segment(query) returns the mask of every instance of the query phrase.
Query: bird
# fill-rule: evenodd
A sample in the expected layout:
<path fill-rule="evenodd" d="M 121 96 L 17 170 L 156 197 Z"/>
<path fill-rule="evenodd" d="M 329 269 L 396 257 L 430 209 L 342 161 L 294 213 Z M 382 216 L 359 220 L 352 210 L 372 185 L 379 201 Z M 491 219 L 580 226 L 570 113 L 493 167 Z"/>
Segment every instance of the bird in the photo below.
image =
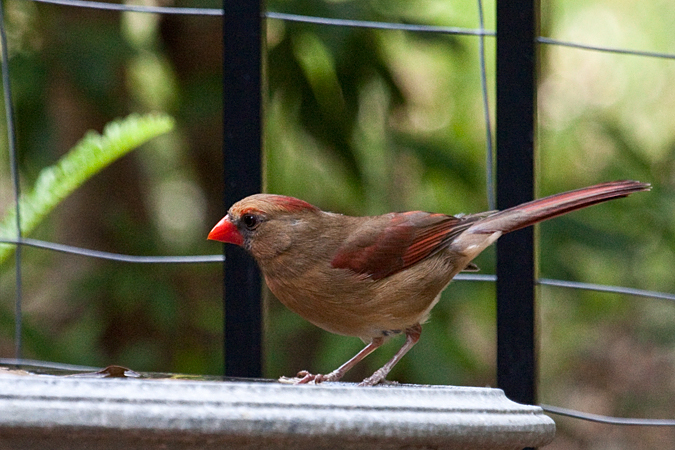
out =
<path fill-rule="evenodd" d="M 273 194 L 254 194 L 235 203 L 208 234 L 208 239 L 241 246 L 255 258 L 268 287 L 281 303 L 313 324 L 331 333 L 359 337 L 367 345 L 352 358 L 329 374 L 313 374 L 305 370 L 292 377 L 281 377 L 279 381 L 292 384 L 314 384 L 338 381 L 352 368 L 394 335 L 405 334 L 405 342 L 390 360 L 359 385 L 370 386 L 386 381 L 387 374 L 419 340 L 422 328 L 447 285 L 459 272 L 478 270 L 471 261 L 502 235 L 575 210 L 651 188 L 651 184 L 627 180 L 607 182 L 530 201 L 504 210 L 462 215 L 450 215 L 420 211 L 394 212 L 381 215 L 357 217 L 323 211 L 310 203 L 293 197 Z"/>

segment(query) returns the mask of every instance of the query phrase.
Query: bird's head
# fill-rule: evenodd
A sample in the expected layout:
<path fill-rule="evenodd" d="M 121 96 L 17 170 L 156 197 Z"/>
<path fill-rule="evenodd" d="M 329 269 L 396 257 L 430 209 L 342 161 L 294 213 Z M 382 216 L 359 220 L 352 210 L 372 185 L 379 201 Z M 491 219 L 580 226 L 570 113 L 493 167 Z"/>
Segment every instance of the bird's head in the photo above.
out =
<path fill-rule="evenodd" d="M 234 204 L 227 213 L 213 228 L 208 235 L 208 239 L 229 243 L 244 247 L 256 256 L 265 249 L 278 251 L 288 238 L 287 228 L 283 225 L 288 221 L 295 221 L 297 217 L 310 212 L 320 212 L 318 208 L 302 200 L 287 196 L 267 194 L 257 194 L 245 198 Z"/>

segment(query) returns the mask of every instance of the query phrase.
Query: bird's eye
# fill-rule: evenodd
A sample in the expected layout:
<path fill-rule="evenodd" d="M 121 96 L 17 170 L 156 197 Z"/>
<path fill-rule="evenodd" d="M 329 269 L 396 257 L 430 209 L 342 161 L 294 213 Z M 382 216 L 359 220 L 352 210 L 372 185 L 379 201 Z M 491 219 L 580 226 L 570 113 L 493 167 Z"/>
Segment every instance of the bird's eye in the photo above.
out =
<path fill-rule="evenodd" d="M 253 229 L 257 227 L 259 223 L 259 219 L 254 215 L 252 214 L 246 214 L 242 216 L 242 220 L 245 226 L 249 229 Z"/>

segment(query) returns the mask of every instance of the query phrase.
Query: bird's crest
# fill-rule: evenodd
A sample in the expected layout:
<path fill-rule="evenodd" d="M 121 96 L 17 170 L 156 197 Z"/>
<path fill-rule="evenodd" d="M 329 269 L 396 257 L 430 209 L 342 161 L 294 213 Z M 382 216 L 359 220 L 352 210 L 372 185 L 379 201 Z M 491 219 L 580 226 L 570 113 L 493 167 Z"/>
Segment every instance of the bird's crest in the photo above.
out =
<path fill-rule="evenodd" d="M 230 210 L 234 215 L 239 216 L 250 213 L 296 212 L 305 211 L 319 211 L 318 208 L 304 201 L 293 197 L 271 194 L 255 194 L 244 199 L 234 204 Z"/>

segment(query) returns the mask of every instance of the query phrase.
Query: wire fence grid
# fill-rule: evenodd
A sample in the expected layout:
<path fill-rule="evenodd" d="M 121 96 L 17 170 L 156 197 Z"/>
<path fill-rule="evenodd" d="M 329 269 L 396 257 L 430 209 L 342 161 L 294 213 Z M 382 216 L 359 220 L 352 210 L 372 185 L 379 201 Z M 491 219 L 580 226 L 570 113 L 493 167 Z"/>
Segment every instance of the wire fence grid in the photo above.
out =
<path fill-rule="evenodd" d="M 104 259 L 128 263 L 167 264 L 222 263 L 226 258 L 222 255 L 162 256 L 138 256 L 100 251 L 22 237 L 20 225 L 21 217 L 19 209 L 20 185 L 16 148 L 15 120 L 12 100 L 6 26 L 4 14 L 4 1 L 0 0 L 0 49 L 2 53 L 2 72 L 4 102 L 7 122 L 9 160 L 13 189 L 13 200 L 16 208 L 17 234 L 15 238 L 0 237 L 0 243 L 15 245 L 16 299 L 15 310 L 16 342 L 15 363 L 28 361 L 21 359 L 22 275 L 21 247 L 26 246 L 87 257 Z M 488 202 L 490 209 L 494 209 L 493 156 L 492 131 L 486 72 L 484 38 L 496 38 L 496 31 L 484 29 L 482 0 L 477 0 L 479 27 L 475 29 L 455 27 L 420 25 L 308 16 L 266 11 L 261 19 L 300 22 L 328 26 L 351 27 L 406 31 L 416 33 L 438 33 L 479 37 L 479 52 L 482 99 L 486 132 L 487 184 Z M 208 16 L 223 16 L 223 10 L 212 8 L 192 8 L 131 5 L 82 0 L 30 0 L 35 2 L 122 12 Z M 573 289 L 579 289 L 675 301 L 675 294 L 624 287 L 541 278 L 537 280 L 537 284 Z M 539 405 L 549 413 L 599 423 L 630 426 L 675 426 L 675 420 L 657 419 L 623 418 L 597 415 L 550 405 Z M 675 59 L 675 54 L 588 45 L 582 43 L 563 41 L 540 36 L 535 39 L 538 44 L 570 47 L 586 51 L 607 52 L 649 58 Z M 460 281 L 495 282 L 496 275 L 460 274 L 454 278 Z M 29 361 L 36 365 L 40 362 Z"/>

